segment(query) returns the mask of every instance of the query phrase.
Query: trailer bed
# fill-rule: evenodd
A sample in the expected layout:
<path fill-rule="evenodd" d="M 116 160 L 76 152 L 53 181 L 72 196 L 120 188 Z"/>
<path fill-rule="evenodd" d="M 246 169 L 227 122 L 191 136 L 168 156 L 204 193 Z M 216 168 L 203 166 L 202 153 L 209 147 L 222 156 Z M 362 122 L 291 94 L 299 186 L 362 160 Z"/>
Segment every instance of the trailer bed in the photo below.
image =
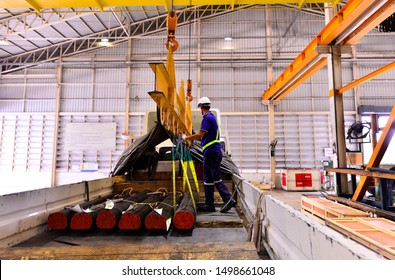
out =
<path fill-rule="evenodd" d="M 237 209 L 233 208 L 227 213 L 216 212 L 212 213 L 198 213 L 195 228 L 188 231 L 181 231 L 170 227 L 168 232 L 139 230 L 140 231 L 94 230 L 89 232 L 67 231 L 46 231 L 10 248 L 0 248 L 1 259 L 56 259 L 60 260 L 79 259 L 111 259 L 152 260 L 167 259 L 190 260 L 227 260 L 231 259 L 254 260 L 265 258 L 259 255 L 253 243 L 248 241 L 248 232 L 245 226 L 245 222 L 241 219 Z"/>

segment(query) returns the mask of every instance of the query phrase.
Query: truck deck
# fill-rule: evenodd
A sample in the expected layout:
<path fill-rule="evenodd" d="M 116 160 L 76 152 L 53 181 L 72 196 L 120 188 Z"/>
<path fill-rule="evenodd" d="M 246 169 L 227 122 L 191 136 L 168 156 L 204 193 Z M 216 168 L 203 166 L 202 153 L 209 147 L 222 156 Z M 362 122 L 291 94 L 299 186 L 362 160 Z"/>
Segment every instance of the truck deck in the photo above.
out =
<path fill-rule="evenodd" d="M 198 213 L 195 226 L 192 230 L 182 231 L 172 228 L 167 232 L 142 230 L 134 231 L 123 231 L 115 230 L 107 231 L 94 229 L 88 232 L 66 231 L 51 231 L 47 230 L 11 248 L 0 249 L 1 259 L 124 259 L 155 260 L 159 259 L 200 260 L 222 260 L 226 259 L 253 260 L 269 257 L 264 255 L 259 255 L 253 243 L 248 242 L 248 231 L 243 220 L 239 215 L 239 209 L 232 208 L 228 213 L 215 212 L 211 213 Z"/>

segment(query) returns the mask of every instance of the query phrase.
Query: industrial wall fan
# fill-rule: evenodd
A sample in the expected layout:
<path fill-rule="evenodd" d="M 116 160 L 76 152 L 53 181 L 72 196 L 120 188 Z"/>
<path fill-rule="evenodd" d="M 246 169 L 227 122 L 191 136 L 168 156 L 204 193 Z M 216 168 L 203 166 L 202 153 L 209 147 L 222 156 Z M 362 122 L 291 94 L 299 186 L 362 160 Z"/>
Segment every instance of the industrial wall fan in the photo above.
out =
<path fill-rule="evenodd" d="M 371 142 L 370 129 L 370 124 L 366 122 L 361 122 L 357 121 L 352 124 L 349 128 L 347 134 L 347 139 L 348 139 L 350 143 L 369 143 Z"/>

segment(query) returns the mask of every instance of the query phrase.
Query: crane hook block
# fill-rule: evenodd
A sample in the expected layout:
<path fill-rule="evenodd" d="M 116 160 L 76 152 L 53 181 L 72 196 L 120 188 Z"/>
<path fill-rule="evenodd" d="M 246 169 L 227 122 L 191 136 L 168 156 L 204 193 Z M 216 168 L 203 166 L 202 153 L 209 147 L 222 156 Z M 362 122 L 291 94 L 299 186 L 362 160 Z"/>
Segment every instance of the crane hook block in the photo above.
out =
<path fill-rule="evenodd" d="M 189 93 L 190 94 L 192 90 L 192 80 L 188 79 L 187 82 L 187 93 Z"/>
<path fill-rule="evenodd" d="M 169 35 L 175 36 L 175 34 L 178 18 L 175 12 L 173 11 L 172 11 L 168 13 L 167 18 L 167 27 Z"/>
<path fill-rule="evenodd" d="M 178 47 L 178 43 L 175 39 L 175 34 L 177 23 L 178 18 L 175 12 L 174 11 L 170 11 L 167 16 L 167 21 L 168 37 L 168 41 L 166 44 L 166 48 L 169 49 L 170 45 L 172 48 L 172 52 L 176 51 Z"/>
<path fill-rule="evenodd" d="M 192 92 L 192 80 L 188 79 L 187 82 L 187 96 L 186 100 L 191 102 L 193 99 L 191 92 Z"/>
<path fill-rule="evenodd" d="M 178 48 L 178 41 L 177 41 L 173 38 L 169 38 L 167 43 L 165 44 L 167 49 L 169 50 L 170 45 L 172 47 L 172 51 L 175 52 Z"/>

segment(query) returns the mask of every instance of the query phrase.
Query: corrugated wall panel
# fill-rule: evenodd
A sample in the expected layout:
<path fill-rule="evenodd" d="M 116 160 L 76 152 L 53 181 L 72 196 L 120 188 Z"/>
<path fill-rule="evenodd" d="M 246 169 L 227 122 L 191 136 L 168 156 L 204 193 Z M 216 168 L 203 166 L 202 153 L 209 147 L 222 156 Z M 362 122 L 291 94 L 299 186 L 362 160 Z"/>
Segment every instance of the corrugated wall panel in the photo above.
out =
<path fill-rule="evenodd" d="M 54 112 L 55 110 L 56 103 L 54 99 L 50 100 L 52 99 L 43 100 L 40 99 L 36 100 L 26 100 L 25 103 L 24 108 L 24 112 Z"/>
<path fill-rule="evenodd" d="M 101 99 L 111 99 L 115 100 L 124 99 L 126 95 L 125 96 L 126 90 L 126 83 L 118 83 L 120 84 L 114 83 L 105 83 L 103 84 L 98 84 L 94 85 L 94 98 Z"/>
<path fill-rule="evenodd" d="M 234 69 L 234 78 L 235 82 L 250 83 L 259 83 L 263 84 L 263 81 L 265 81 L 267 76 L 266 64 L 261 63 L 241 64 L 240 63 L 232 69 Z"/>
<path fill-rule="evenodd" d="M 352 63 L 342 63 L 342 81 L 343 85 L 346 85 L 353 81 L 354 79 L 353 74 L 354 76 L 353 65 L 350 64 Z"/>
<path fill-rule="evenodd" d="M 92 112 L 98 112 L 96 113 L 103 112 L 124 112 L 126 107 L 125 104 L 125 100 L 121 99 L 117 100 L 113 99 L 95 99 L 93 102 L 93 107 Z"/>
<path fill-rule="evenodd" d="M 0 112 L 23 112 L 24 108 L 24 102 L 22 99 L 21 101 L 15 100 L 0 100 Z"/>
<path fill-rule="evenodd" d="M 379 69 L 389 64 L 391 62 L 387 61 L 388 62 L 382 61 L 381 63 L 377 62 L 372 63 L 362 62 L 358 62 L 357 64 L 360 77 L 366 76 L 366 75 Z M 394 81 L 395 79 L 395 69 L 392 69 L 392 70 L 385 72 L 378 76 L 374 77 L 375 78 L 370 81 L 381 80 L 390 80 Z"/>
<path fill-rule="evenodd" d="M 138 138 L 142 136 L 148 132 L 146 131 L 145 130 L 145 118 L 143 114 L 141 115 L 134 116 L 136 115 L 134 115 L 129 117 L 129 129 L 128 131 L 132 133 L 135 138 Z"/>
<path fill-rule="evenodd" d="M 82 99 L 74 99 L 70 100 L 61 100 L 60 103 L 60 110 L 63 112 L 92 112 L 93 110 L 93 102 L 92 100 Z"/>
<path fill-rule="evenodd" d="M 31 74 L 36 75 L 56 75 L 57 73 L 57 68 L 56 66 L 44 65 L 36 67 L 26 69 L 25 71 L 27 75 Z M 22 71 L 18 72 L 16 73 L 22 74 Z"/>
<path fill-rule="evenodd" d="M 153 99 L 148 96 L 149 97 L 136 99 L 130 101 L 130 112 L 144 112 L 148 110 L 156 110 L 157 105 L 156 104 L 153 100 Z"/>
<path fill-rule="evenodd" d="M 24 81 L 21 81 L 19 85 L 17 80 L 15 85 L 14 82 L 15 81 L 8 81 L 11 83 L 7 84 L 2 84 L 0 88 L 0 99 L 22 99 L 24 98 L 25 88 Z"/>
<path fill-rule="evenodd" d="M 361 93 L 360 98 L 363 105 L 386 106 L 393 106 L 395 103 L 395 96 L 394 91 L 395 83 L 372 82 L 361 85 L 360 90 Z M 377 94 L 372 95 L 371 92 L 375 92 Z"/>
<path fill-rule="evenodd" d="M 201 78 L 202 83 L 213 84 L 221 84 L 232 83 L 233 81 L 233 69 L 229 67 L 224 67 L 224 65 L 217 65 L 216 67 L 213 65 L 208 66 L 204 65 L 203 64 Z"/>
<path fill-rule="evenodd" d="M 365 54 L 378 53 L 382 55 L 392 55 L 394 51 L 393 38 L 389 33 L 382 33 L 376 32 L 378 31 L 374 29 L 370 32 L 358 42 L 357 48 L 357 52 L 360 54 Z M 381 42 L 379 43 L 376 42 Z"/>
<path fill-rule="evenodd" d="M 133 41 L 132 48 L 132 58 L 143 58 L 162 57 L 166 57 L 167 53 L 167 49 L 166 49 L 165 45 L 167 38 L 164 32 L 162 36 L 151 36 L 148 38 L 140 39 L 136 39 Z"/>
<path fill-rule="evenodd" d="M 64 68 L 63 73 L 63 83 L 77 84 L 80 83 L 84 84 L 87 83 L 92 83 L 93 81 L 94 70 L 92 69 L 79 69 L 67 67 L 68 68 Z"/>
<path fill-rule="evenodd" d="M 126 82 L 126 69 L 124 68 L 111 68 L 107 69 L 95 69 L 94 71 L 95 79 L 94 83 L 113 84 L 125 84 Z"/>

